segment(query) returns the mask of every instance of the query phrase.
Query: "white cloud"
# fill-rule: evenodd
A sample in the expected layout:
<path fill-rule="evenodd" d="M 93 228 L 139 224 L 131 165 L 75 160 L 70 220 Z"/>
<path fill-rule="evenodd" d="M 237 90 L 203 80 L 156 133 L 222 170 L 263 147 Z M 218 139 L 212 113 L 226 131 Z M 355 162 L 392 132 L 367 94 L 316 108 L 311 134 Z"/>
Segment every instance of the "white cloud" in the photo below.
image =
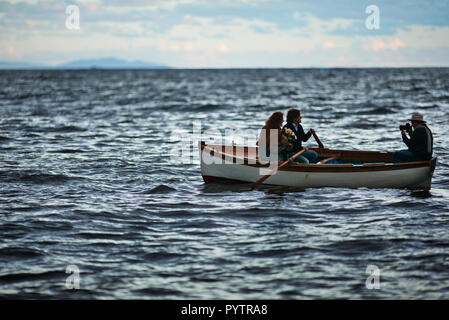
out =
<path fill-rule="evenodd" d="M 406 29 L 399 29 L 395 36 L 403 40 L 407 45 L 412 47 L 427 48 L 444 47 L 449 46 L 449 27 L 439 27 L 425 26 L 413 25 Z"/>
<path fill-rule="evenodd" d="M 145 36 L 151 33 L 152 23 L 148 22 L 143 23 L 141 22 L 127 22 L 129 21 L 119 23 L 106 21 L 104 22 L 100 22 L 88 25 L 86 28 L 88 28 L 87 31 L 93 34 L 104 34 L 116 36 L 122 36 L 130 38 Z"/>
<path fill-rule="evenodd" d="M 336 46 L 335 42 L 331 40 L 328 40 L 324 42 L 321 47 L 324 49 L 332 49 L 336 47 Z"/>
<path fill-rule="evenodd" d="M 222 44 L 219 45 L 218 50 L 221 52 L 225 53 L 229 52 L 229 49 L 227 45 L 222 43 Z"/>
<path fill-rule="evenodd" d="M 97 6 L 102 4 L 102 0 L 75 0 L 76 4 L 85 6 L 89 6 L 92 5 Z"/>
<path fill-rule="evenodd" d="M 7 2 L 13 4 L 22 3 L 33 4 L 33 5 L 43 1 L 37 0 L 7 0 L 4 2 Z M 48 2 L 50 1 L 46 1 L 44 2 Z"/>
<path fill-rule="evenodd" d="M 378 51 L 389 49 L 395 51 L 396 51 L 400 48 L 405 47 L 405 44 L 398 38 L 393 39 L 395 40 L 386 41 L 379 39 L 372 39 L 369 45 L 365 45 L 365 49 L 370 49 L 377 52 Z"/>
<path fill-rule="evenodd" d="M 320 19 L 313 15 L 309 13 L 301 13 L 297 11 L 292 14 L 294 19 L 305 23 L 306 27 L 304 28 L 304 32 L 311 34 L 320 33 L 327 33 L 338 30 L 342 30 L 350 28 L 353 24 L 360 23 L 360 20 L 354 19 L 333 18 L 326 20 Z"/>
<path fill-rule="evenodd" d="M 199 0 L 146 0 L 122 1 L 123 4 L 117 3 L 109 3 L 103 0 L 96 0 L 93 2 L 99 2 L 98 6 L 102 4 L 103 9 L 108 12 L 120 14 L 124 14 L 135 11 L 143 11 L 168 10 L 174 10 L 177 6 L 181 5 L 192 4 L 199 2 Z M 91 1 L 89 0 L 78 0 L 76 1 L 85 5 L 89 5 Z"/>

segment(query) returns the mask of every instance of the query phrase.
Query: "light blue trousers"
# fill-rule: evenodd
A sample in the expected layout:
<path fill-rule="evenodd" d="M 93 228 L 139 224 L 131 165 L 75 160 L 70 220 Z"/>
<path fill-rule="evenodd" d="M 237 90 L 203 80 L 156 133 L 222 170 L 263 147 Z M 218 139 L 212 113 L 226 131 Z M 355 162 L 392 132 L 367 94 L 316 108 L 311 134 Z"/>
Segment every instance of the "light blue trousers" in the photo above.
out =
<path fill-rule="evenodd" d="M 316 163 L 318 156 L 316 152 L 312 150 L 307 150 L 299 156 L 294 159 L 294 162 L 301 163 Z M 289 152 L 288 154 L 288 158 L 289 158 L 295 154 L 297 152 Z"/>

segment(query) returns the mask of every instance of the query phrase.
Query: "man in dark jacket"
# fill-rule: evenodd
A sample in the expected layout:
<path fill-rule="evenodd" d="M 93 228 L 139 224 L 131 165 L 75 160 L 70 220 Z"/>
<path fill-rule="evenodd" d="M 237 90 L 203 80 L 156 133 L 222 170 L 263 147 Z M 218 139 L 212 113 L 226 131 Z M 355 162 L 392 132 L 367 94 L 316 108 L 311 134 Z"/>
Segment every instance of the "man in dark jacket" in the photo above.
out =
<path fill-rule="evenodd" d="M 404 150 L 398 151 L 393 154 L 393 162 L 400 162 L 423 161 L 432 159 L 433 149 L 433 136 L 431 130 L 427 127 L 426 123 L 423 119 L 422 115 L 418 113 L 414 113 L 411 119 L 408 119 L 411 121 L 413 130 L 410 134 L 410 138 L 408 138 L 406 134 L 404 129 L 401 129 L 402 138 L 404 142 L 408 147 L 408 150 Z"/>
<path fill-rule="evenodd" d="M 301 115 L 300 110 L 294 109 L 290 109 L 287 114 L 287 124 L 283 126 L 282 133 L 287 128 L 293 131 L 296 137 L 296 139 L 292 142 L 293 148 L 288 151 L 287 159 L 298 152 L 303 149 L 302 142 L 306 142 L 311 136 L 315 132 L 311 128 L 306 134 L 301 125 Z M 304 163 L 316 163 L 317 158 L 318 156 L 316 152 L 312 150 L 307 150 L 300 156 L 296 157 L 295 162 Z"/>

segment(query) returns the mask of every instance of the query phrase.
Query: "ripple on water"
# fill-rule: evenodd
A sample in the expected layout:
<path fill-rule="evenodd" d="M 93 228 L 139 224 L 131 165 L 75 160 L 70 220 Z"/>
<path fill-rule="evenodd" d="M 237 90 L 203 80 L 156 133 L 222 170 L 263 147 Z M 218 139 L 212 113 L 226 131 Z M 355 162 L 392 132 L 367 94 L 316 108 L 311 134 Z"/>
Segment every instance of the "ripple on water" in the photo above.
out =
<path fill-rule="evenodd" d="M 4 258 L 9 259 L 9 258 L 13 259 L 15 258 L 20 259 L 37 258 L 45 256 L 47 253 L 44 251 L 37 248 L 29 247 L 12 246 L 10 247 L 6 247 L 0 248 L 0 260 L 3 260 Z"/>
<path fill-rule="evenodd" d="M 72 180 L 76 180 L 81 179 L 78 177 L 70 176 L 63 174 L 57 174 L 49 173 L 33 170 L 26 170 L 22 171 L 13 170 L 9 171 L 0 171 L 0 181 L 5 182 L 20 182 L 37 184 L 54 183 L 63 183 Z"/>
<path fill-rule="evenodd" d="M 176 189 L 165 185 L 159 185 L 143 193 L 148 194 L 157 194 L 161 193 L 163 194 L 168 193 L 174 191 L 176 191 Z"/>
<path fill-rule="evenodd" d="M 64 272 L 64 270 L 46 270 L 48 271 L 36 272 L 12 273 L 1 275 L 0 273 L 0 284 L 6 284 L 22 282 L 29 281 L 39 281 L 55 279 L 65 279 L 67 275 Z"/>

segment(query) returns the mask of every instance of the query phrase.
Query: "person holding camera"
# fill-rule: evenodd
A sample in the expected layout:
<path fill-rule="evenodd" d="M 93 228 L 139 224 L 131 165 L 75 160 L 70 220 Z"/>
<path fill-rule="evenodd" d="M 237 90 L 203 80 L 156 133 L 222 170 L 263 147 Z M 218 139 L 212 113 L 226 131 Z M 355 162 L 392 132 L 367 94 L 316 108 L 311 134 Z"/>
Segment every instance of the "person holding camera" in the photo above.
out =
<path fill-rule="evenodd" d="M 433 136 L 431 130 L 427 126 L 422 115 L 418 113 L 414 113 L 410 119 L 411 125 L 408 123 L 404 126 L 400 126 L 403 142 L 407 145 L 408 149 L 399 151 L 393 153 L 393 162 L 397 163 L 401 162 L 423 161 L 432 159 L 433 149 Z M 410 138 L 407 137 L 406 130 L 410 137 Z"/>

